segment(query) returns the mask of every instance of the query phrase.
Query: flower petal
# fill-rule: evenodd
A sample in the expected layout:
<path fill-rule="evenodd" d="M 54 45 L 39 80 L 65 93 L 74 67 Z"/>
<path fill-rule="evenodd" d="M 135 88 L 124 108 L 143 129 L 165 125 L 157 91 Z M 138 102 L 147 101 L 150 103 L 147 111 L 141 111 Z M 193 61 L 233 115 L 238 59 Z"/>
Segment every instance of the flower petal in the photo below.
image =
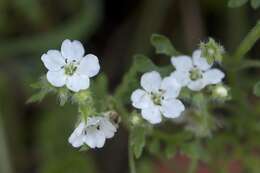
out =
<path fill-rule="evenodd" d="M 160 123 L 162 119 L 159 107 L 154 105 L 144 109 L 142 109 L 141 113 L 143 118 L 150 122 L 150 123 L 155 124 Z"/>
<path fill-rule="evenodd" d="M 104 134 L 106 138 L 112 138 L 117 130 L 115 126 L 106 118 L 102 118 L 101 122 L 100 123 L 100 129 Z"/>
<path fill-rule="evenodd" d="M 89 145 L 90 148 L 94 148 L 98 147 L 99 148 L 103 147 L 105 142 L 105 138 L 104 134 L 100 131 L 95 128 L 97 127 L 90 127 L 87 129 L 87 133 L 84 137 L 84 139 L 83 139 L 86 144 Z"/>
<path fill-rule="evenodd" d="M 167 77 L 163 79 L 161 85 L 161 89 L 163 89 L 165 91 L 164 96 L 165 99 L 170 98 L 176 98 L 179 94 L 181 89 L 181 85 L 177 82 L 177 80 L 172 77 Z"/>
<path fill-rule="evenodd" d="M 168 118 L 176 118 L 180 116 L 181 114 L 185 109 L 184 105 L 183 104 L 180 100 L 174 99 L 167 99 L 163 101 L 162 100 L 162 104 L 161 111 L 164 116 Z"/>
<path fill-rule="evenodd" d="M 182 56 L 173 57 L 172 56 L 171 61 L 172 65 L 177 69 L 175 70 L 182 71 L 188 71 L 193 67 L 191 58 L 189 56 L 181 55 Z"/>
<path fill-rule="evenodd" d="M 223 72 L 218 69 L 213 69 L 206 71 L 203 75 L 203 79 L 206 84 L 206 85 L 211 84 L 216 84 L 220 82 L 221 82 L 225 75 Z"/>
<path fill-rule="evenodd" d="M 150 92 L 154 91 L 158 91 L 161 84 L 161 77 L 159 73 L 155 71 L 151 71 L 153 72 L 148 72 L 143 74 L 141 78 L 141 85 L 146 91 Z"/>
<path fill-rule="evenodd" d="M 208 64 L 207 60 L 205 59 L 207 58 L 201 57 L 201 50 L 197 50 L 195 51 L 194 52 L 192 56 L 194 65 L 198 67 L 196 68 L 198 68 L 205 71 L 205 70 L 209 69 L 212 65 Z"/>
<path fill-rule="evenodd" d="M 61 48 L 61 52 L 63 56 L 64 57 L 70 62 L 74 60 L 78 61 L 80 59 L 84 56 L 84 52 L 85 52 L 83 45 L 81 44 L 82 43 L 76 40 L 72 41 L 68 39 L 67 39 L 63 41 Z"/>
<path fill-rule="evenodd" d="M 93 77 L 94 76 L 99 72 L 100 68 L 99 62 L 97 57 L 96 56 L 92 54 L 89 54 L 87 55 L 82 59 L 78 68 L 76 72 L 76 73 L 86 75 L 90 77 Z"/>
<path fill-rule="evenodd" d="M 49 50 L 47 53 L 42 55 L 41 60 L 42 60 L 44 64 L 47 69 L 53 71 L 57 71 L 61 69 L 61 67 L 65 65 L 65 60 L 62 56 L 60 52 L 56 50 Z"/>
<path fill-rule="evenodd" d="M 82 133 L 83 135 L 84 126 L 85 128 L 85 123 L 83 122 L 81 122 L 73 132 L 69 138 L 68 140 L 70 144 L 71 143 L 74 147 L 73 143 L 80 143 L 80 140 L 78 139 L 81 135 Z M 75 142 L 76 141 L 78 142 Z"/>
<path fill-rule="evenodd" d="M 189 72 L 177 71 L 179 70 L 175 71 L 172 73 L 171 73 L 170 77 L 174 78 L 181 86 L 186 86 L 190 81 Z"/>
<path fill-rule="evenodd" d="M 151 105 L 152 101 L 150 96 L 145 91 L 141 89 L 138 89 L 134 91 L 131 96 L 132 105 L 136 108 L 140 109 L 149 107 Z"/>
<path fill-rule="evenodd" d="M 77 92 L 81 90 L 87 89 L 89 87 L 90 83 L 89 77 L 84 75 L 81 75 L 75 74 L 73 75 L 68 77 L 66 83 L 67 88 L 71 90 L 72 91 Z"/>
<path fill-rule="evenodd" d="M 48 71 L 47 74 L 47 79 L 53 86 L 58 87 L 63 87 L 61 86 L 65 85 L 66 79 L 67 78 L 65 74 L 63 69 L 62 69 L 58 71 Z"/>
<path fill-rule="evenodd" d="M 206 84 L 205 83 L 203 79 L 201 79 L 194 81 L 190 81 L 188 85 L 188 88 L 194 91 L 199 91 L 204 88 Z"/>
<path fill-rule="evenodd" d="M 71 143 L 73 147 L 77 148 L 83 145 L 84 143 L 83 138 L 84 140 L 84 136 L 78 136 L 71 141 L 69 142 Z"/>

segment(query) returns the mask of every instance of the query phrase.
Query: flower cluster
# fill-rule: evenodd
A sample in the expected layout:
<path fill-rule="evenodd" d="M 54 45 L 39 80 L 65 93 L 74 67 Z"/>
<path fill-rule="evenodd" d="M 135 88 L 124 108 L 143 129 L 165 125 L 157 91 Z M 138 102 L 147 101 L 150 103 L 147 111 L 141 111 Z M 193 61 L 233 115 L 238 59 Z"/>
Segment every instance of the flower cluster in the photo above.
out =
<path fill-rule="evenodd" d="M 46 53 L 42 55 L 41 59 L 48 70 L 47 75 L 47 79 L 49 83 L 55 87 L 61 87 L 66 86 L 69 90 L 73 92 L 77 92 L 88 89 L 90 85 L 90 78 L 98 74 L 100 67 L 98 58 L 92 54 L 88 54 L 84 56 L 85 52 L 83 45 L 77 40 L 72 41 L 68 40 L 64 40 L 61 46 L 61 51 L 55 50 L 50 50 Z M 88 118 L 83 117 L 79 118 L 82 119 L 78 126 L 69 138 L 69 142 L 71 143 L 73 147 L 79 147 L 85 144 L 92 148 L 99 148 L 103 147 L 106 139 L 112 138 L 117 130 L 116 125 L 112 123 L 108 117 L 104 116 L 97 116 L 87 115 Z"/>
<path fill-rule="evenodd" d="M 202 57 L 201 50 L 196 50 L 191 57 L 184 55 L 177 56 L 171 58 L 171 62 L 175 69 L 169 76 L 162 79 L 159 73 L 155 71 L 149 72 L 142 75 L 140 84 L 141 82 L 142 89 L 137 89 L 132 93 L 131 98 L 132 104 L 136 109 L 141 109 L 141 113 L 142 117 L 148 121 L 153 124 L 160 123 L 162 120 L 162 115 L 167 118 L 176 118 L 180 116 L 185 109 L 184 104 L 178 98 L 182 87 L 186 87 L 193 91 L 199 91 L 209 85 L 221 83 L 223 78 L 225 76 L 223 72 L 216 68 L 212 68 L 212 64 L 208 63 L 206 58 Z M 219 91 L 224 94 L 223 91 Z"/>

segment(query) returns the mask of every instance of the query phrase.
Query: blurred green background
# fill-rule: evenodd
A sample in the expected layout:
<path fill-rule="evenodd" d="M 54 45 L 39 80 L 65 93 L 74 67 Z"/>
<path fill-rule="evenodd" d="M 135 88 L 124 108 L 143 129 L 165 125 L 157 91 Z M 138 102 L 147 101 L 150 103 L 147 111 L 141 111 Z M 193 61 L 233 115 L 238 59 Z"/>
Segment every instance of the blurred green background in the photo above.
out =
<path fill-rule="evenodd" d="M 122 127 L 114 138 L 108 141 L 104 148 L 96 151 L 84 152 L 79 152 L 71 147 L 67 141 L 76 121 L 77 113 L 76 108 L 68 104 L 62 107 L 59 106 L 55 97 L 49 97 L 40 104 L 25 104 L 27 100 L 33 92 L 29 85 L 45 73 L 45 69 L 40 59 L 41 55 L 49 49 L 60 48 L 61 42 L 65 39 L 78 39 L 84 44 L 86 51 L 97 55 L 101 62 L 102 71 L 108 75 L 109 89 L 112 93 L 132 61 L 132 54 L 141 53 L 152 55 L 153 50 L 149 43 L 149 39 L 152 33 L 160 33 L 169 37 L 177 49 L 184 53 L 190 53 L 197 47 L 200 42 L 211 36 L 224 45 L 228 52 L 232 52 L 260 17 L 260 10 L 254 10 L 247 4 L 238 8 L 227 8 L 227 0 L 0 0 L 0 173 L 93 173 L 97 172 L 116 173 L 128 172 L 127 151 L 127 133 Z M 139 163 L 140 172 L 167 172 L 159 166 L 155 158 L 144 157 Z M 260 70 L 250 69 L 245 72 L 251 77 L 246 82 L 252 86 L 255 81 L 260 78 Z M 259 42 L 250 53 L 250 58 L 259 58 Z M 155 62 L 159 64 L 169 63 L 166 58 L 153 58 Z"/>

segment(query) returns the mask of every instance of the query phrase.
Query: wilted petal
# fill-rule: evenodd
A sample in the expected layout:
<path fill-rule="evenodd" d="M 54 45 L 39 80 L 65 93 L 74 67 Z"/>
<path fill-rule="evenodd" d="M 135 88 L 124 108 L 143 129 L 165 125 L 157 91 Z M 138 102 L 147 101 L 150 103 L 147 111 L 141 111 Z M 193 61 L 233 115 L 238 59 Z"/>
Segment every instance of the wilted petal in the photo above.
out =
<path fill-rule="evenodd" d="M 194 51 L 194 52 L 192 56 L 194 65 L 198 66 L 196 67 L 202 70 L 206 70 L 210 68 L 212 65 L 208 64 L 208 63 L 206 59 L 207 58 L 201 57 L 201 50 L 198 50 Z"/>
<path fill-rule="evenodd" d="M 60 52 L 56 50 L 49 50 L 47 53 L 42 55 L 41 60 L 42 60 L 44 64 L 47 69 L 53 71 L 57 71 L 61 69 L 61 67 L 65 65 L 65 60 L 62 56 Z"/>
<path fill-rule="evenodd" d="M 61 86 L 65 85 L 66 79 L 67 78 L 65 74 L 63 69 L 62 69 L 58 71 L 48 71 L 47 74 L 47 79 L 53 86 L 58 87 L 63 87 Z"/>
<path fill-rule="evenodd" d="M 155 71 L 151 71 L 153 72 L 148 72 L 143 74 L 141 78 L 141 85 L 146 91 L 150 92 L 154 91 L 158 91 L 160 87 L 161 83 L 161 77 L 159 73 Z"/>
<path fill-rule="evenodd" d="M 184 105 L 183 104 L 180 100 L 174 99 L 167 99 L 163 101 L 162 100 L 162 104 L 161 111 L 164 116 L 168 118 L 176 118 L 180 116 L 181 114 L 185 109 Z"/>
<path fill-rule="evenodd" d="M 217 69 L 213 69 L 206 71 L 203 75 L 203 79 L 206 84 L 216 84 L 221 82 L 225 75 L 223 72 Z"/>
<path fill-rule="evenodd" d="M 99 72 L 100 68 L 99 62 L 97 57 L 96 56 L 92 54 L 89 54 L 85 56 L 81 61 L 76 73 L 86 75 L 90 77 L 93 77 L 94 76 Z"/>
<path fill-rule="evenodd" d="M 167 77 L 162 80 L 161 89 L 165 91 L 164 96 L 165 99 L 170 98 L 176 98 L 179 94 L 181 87 L 181 86 L 177 81 L 177 80 L 172 77 Z"/>
<path fill-rule="evenodd" d="M 141 113 L 143 118 L 150 122 L 150 123 L 155 124 L 160 123 L 162 119 L 160 111 L 159 106 L 155 106 L 155 105 L 144 109 L 142 109 Z"/>
<path fill-rule="evenodd" d="M 63 56 L 64 57 L 70 62 L 74 60 L 78 61 L 80 59 L 84 56 L 84 48 L 80 42 L 76 40 L 72 41 L 68 39 L 67 39 L 63 41 L 61 48 L 61 52 Z"/>
<path fill-rule="evenodd" d="M 77 92 L 81 90 L 87 89 L 89 87 L 90 83 L 89 77 L 84 75 L 81 75 L 75 74 L 73 75 L 68 77 L 66 83 L 67 88 L 75 92 Z"/>
<path fill-rule="evenodd" d="M 173 65 L 176 69 L 176 70 L 181 71 L 188 71 L 193 67 L 191 58 L 188 56 L 183 55 L 181 56 L 173 57 L 172 56 L 171 61 Z"/>
<path fill-rule="evenodd" d="M 141 89 L 138 89 L 134 91 L 131 96 L 132 105 L 135 107 L 140 109 L 148 107 L 150 104 L 151 106 L 152 101 L 149 95 L 145 91 Z"/>

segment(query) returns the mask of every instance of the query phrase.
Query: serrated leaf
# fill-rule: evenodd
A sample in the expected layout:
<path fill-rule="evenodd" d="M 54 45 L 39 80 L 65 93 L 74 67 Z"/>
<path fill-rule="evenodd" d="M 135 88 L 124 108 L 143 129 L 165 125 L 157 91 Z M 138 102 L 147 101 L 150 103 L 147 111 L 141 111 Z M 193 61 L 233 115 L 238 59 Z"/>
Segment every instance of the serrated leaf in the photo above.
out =
<path fill-rule="evenodd" d="M 248 0 L 229 0 L 228 5 L 229 7 L 234 8 L 239 7 L 245 4 L 245 2 L 246 4 Z"/>
<path fill-rule="evenodd" d="M 131 146 L 133 149 L 134 154 L 136 158 L 140 158 L 141 155 L 143 151 L 144 145 L 145 147 L 145 142 L 146 132 L 145 128 L 140 126 L 136 126 L 138 127 L 133 127 L 132 131 L 131 129 L 130 140 L 131 140 L 130 142 Z"/>
<path fill-rule="evenodd" d="M 151 43 L 155 48 L 156 49 L 156 53 L 160 54 L 164 54 L 168 56 L 172 56 L 177 55 L 179 54 L 174 47 L 171 42 L 168 38 L 162 35 L 158 34 L 153 34 L 150 39 Z"/>
<path fill-rule="evenodd" d="M 260 81 L 256 83 L 254 87 L 254 94 L 259 97 L 260 97 Z"/>
<path fill-rule="evenodd" d="M 256 9 L 260 7 L 260 0 L 251 0 L 251 4 L 252 8 Z"/>

